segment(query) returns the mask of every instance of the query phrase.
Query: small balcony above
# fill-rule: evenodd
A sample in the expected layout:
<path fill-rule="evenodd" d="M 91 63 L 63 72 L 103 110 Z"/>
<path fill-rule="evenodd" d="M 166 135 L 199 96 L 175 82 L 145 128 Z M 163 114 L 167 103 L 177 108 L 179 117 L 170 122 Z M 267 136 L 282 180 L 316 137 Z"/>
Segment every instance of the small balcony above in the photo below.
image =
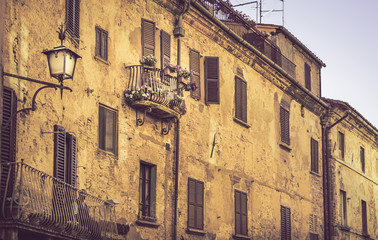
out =
<path fill-rule="evenodd" d="M 20 234 L 31 236 L 53 236 L 60 239 L 124 239 L 128 231 L 128 226 L 116 223 L 115 206 L 114 202 L 102 200 L 57 179 L 22 162 L 14 163 L 0 163 L 0 170 L 1 189 L 0 200 L 0 226 L 15 229 L 20 229 Z"/>
<path fill-rule="evenodd" d="M 168 73 L 167 70 L 163 71 L 157 68 L 141 65 L 125 66 L 128 78 L 125 94 L 125 98 L 128 105 L 140 111 L 143 111 L 148 114 L 159 119 L 166 119 L 179 118 L 186 113 L 186 107 L 183 95 L 183 91 L 188 85 L 178 77 Z"/>

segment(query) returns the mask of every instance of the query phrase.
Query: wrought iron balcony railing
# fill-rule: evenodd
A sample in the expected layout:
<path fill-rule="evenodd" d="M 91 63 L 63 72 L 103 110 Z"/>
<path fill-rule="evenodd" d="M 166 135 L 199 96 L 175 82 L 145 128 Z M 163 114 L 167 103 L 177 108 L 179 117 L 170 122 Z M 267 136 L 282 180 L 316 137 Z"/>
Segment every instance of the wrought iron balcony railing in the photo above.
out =
<path fill-rule="evenodd" d="M 104 201 L 94 196 L 88 194 L 82 190 L 80 191 L 72 186 L 57 179 L 22 162 L 17 163 L 2 163 L 0 171 L 1 178 L 1 197 L 0 222 L 15 223 L 21 223 L 25 226 L 27 226 L 33 231 L 45 231 L 70 237 L 80 239 L 121 239 L 125 232 L 119 233 L 127 226 L 116 223 L 115 207 L 114 203 Z"/>
<path fill-rule="evenodd" d="M 186 113 L 186 109 L 185 102 L 183 98 L 183 88 L 179 88 L 180 84 L 177 77 L 165 73 L 157 68 L 140 65 L 135 65 L 131 66 L 125 66 L 129 79 L 125 93 L 126 102 L 138 109 L 143 109 L 149 112 L 148 113 L 161 119 L 178 117 Z"/>
<path fill-rule="evenodd" d="M 264 36 L 264 34 L 259 31 L 255 28 L 255 23 L 244 16 L 239 12 L 235 11 L 231 6 L 231 4 L 221 0 L 195 0 L 200 4 L 207 9 L 210 13 L 221 21 L 237 34 L 265 55 L 275 63 L 284 69 L 290 75 L 295 79 L 295 71 L 296 65 L 284 56 L 276 45 Z"/>

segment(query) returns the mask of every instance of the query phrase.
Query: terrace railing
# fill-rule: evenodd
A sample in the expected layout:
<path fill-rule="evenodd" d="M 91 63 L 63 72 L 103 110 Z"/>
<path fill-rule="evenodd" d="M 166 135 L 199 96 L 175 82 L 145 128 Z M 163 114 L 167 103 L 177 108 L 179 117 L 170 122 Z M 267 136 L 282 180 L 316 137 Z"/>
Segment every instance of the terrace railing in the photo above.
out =
<path fill-rule="evenodd" d="M 183 89 L 178 87 L 179 83 L 178 78 L 165 73 L 157 68 L 151 67 L 147 67 L 143 65 L 134 65 L 125 67 L 128 78 L 125 94 L 126 101 L 131 105 L 140 108 L 150 108 L 150 113 L 154 113 L 162 118 L 167 118 L 172 117 L 176 114 L 171 114 L 173 110 L 178 115 L 182 115 L 186 113 L 185 103 L 183 99 Z M 154 106 L 161 106 L 157 111 L 151 110 L 152 106 L 151 103 L 154 103 Z"/>
<path fill-rule="evenodd" d="M 118 230 L 124 226 L 116 223 L 115 206 L 114 204 L 100 199 L 76 188 L 57 179 L 22 162 L 16 163 L 1 163 L 1 169 L 0 173 L 1 177 L 0 221 L 21 223 L 34 229 L 47 231 L 79 239 L 123 239 Z"/>
<path fill-rule="evenodd" d="M 232 8 L 230 4 L 224 1 L 220 0 L 195 0 L 199 3 L 209 11 L 210 13 L 221 21 L 233 31 L 265 55 L 275 63 L 284 69 L 290 75 L 295 79 L 295 71 L 296 65 L 287 58 L 283 56 L 279 48 L 271 41 L 264 36 L 264 34 L 259 31 L 255 28 L 255 23 L 242 13 L 238 12 Z"/>

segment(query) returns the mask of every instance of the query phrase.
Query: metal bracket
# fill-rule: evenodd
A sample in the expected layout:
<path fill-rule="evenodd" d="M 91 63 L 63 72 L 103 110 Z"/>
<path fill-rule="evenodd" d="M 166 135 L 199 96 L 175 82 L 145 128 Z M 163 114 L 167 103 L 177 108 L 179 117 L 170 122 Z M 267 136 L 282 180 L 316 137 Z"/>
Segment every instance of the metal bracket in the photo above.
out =
<path fill-rule="evenodd" d="M 167 127 L 164 127 L 163 122 L 165 121 L 161 120 L 161 134 L 163 135 L 167 135 L 171 129 L 172 128 L 172 124 L 170 120 L 168 120 Z"/>
<path fill-rule="evenodd" d="M 153 110 L 150 108 L 146 108 L 144 111 L 143 118 L 138 117 L 138 110 L 136 110 L 136 125 L 138 126 L 142 126 L 144 124 L 146 116 L 147 111 L 150 112 Z"/>

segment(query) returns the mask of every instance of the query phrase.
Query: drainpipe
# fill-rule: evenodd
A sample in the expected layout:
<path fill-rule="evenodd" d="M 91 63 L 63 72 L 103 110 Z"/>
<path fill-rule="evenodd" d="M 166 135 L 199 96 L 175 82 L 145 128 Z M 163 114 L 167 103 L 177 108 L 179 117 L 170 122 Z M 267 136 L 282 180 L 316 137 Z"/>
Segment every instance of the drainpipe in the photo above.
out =
<path fill-rule="evenodd" d="M 180 120 L 177 118 L 175 122 L 175 148 L 174 179 L 174 199 L 173 222 L 173 230 L 172 239 L 175 240 L 177 239 L 177 233 L 178 197 L 178 190 L 179 184 L 178 182 L 179 178 L 178 173 L 179 175 L 179 146 L 180 140 L 179 142 L 180 132 Z M 182 27 L 182 19 L 183 15 L 189 11 L 191 0 L 184 0 L 185 2 L 182 11 L 178 14 L 177 19 L 173 33 L 177 40 L 177 65 L 180 65 L 181 61 L 181 37 L 184 37 L 186 31 Z"/>
<path fill-rule="evenodd" d="M 342 121 L 349 116 L 350 112 L 351 111 L 347 110 L 345 115 L 330 126 L 327 126 L 327 117 L 331 117 L 329 114 L 321 119 L 322 131 L 322 142 L 323 148 L 322 146 L 323 164 L 323 190 L 324 212 L 324 240 L 331 240 L 333 235 L 333 211 L 332 207 L 333 203 L 332 198 L 333 200 L 332 191 L 332 175 L 330 162 L 329 145 L 329 134 L 331 129 Z"/>

